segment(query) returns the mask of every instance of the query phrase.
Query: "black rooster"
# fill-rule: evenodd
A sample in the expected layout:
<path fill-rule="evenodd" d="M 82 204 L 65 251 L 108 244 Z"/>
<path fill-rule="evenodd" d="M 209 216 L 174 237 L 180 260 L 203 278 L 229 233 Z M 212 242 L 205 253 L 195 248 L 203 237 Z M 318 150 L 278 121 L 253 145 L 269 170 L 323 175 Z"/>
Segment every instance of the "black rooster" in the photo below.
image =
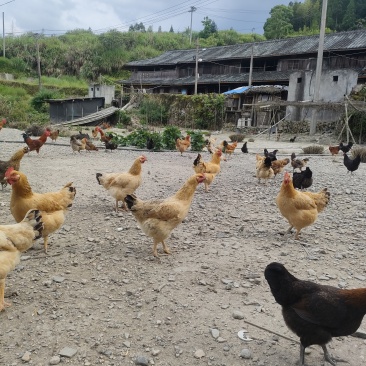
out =
<path fill-rule="evenodd" d="M 248 153 L 247 144 L 247 142 L 244 142 L 243 147 L 242 145 L 241 151 L 244 153 Z"/>
<path fill-rule="evenodd" d="M 295 140 L 297 136 L 292 137 L 294 138 L 290 138 L 290 142 L 295 142 Z"/>
<path fill-rule="evenodd" d="M 361 161 L 361 155 L 357 155 L 354 159 L 349 158 L 345 152 L 344 154 L 344 164 L 348 171 L 346 173 L 351 172 L 351 174 L 358 169 L 359 166 Z"/>
<path fill-rule="evenodd" d="M 312 282 L 298 279 L 288 272 L 286 268 L 280 263 L 272 262 L 266 268 L 264 274 L 276 302 L 282 306 L 282 314 L 287 327 L 297 335 L 300 339 L 300 365 L 305 365 L 305 348 L 314 345 L 320 345 L 323 349 L 325 360 L 331 364 L 336 365 L 328 352 L 326 344 L 331 341 L 332 337 L 339 337 L 353 334 L 359 327 L 366 312 L 366 288 L 350 289 L 341 289 L 337 287 L 322 285 Z"/>
<path fill-rule="evenodd" d="M 345 153 L 348 153 L 351 149 L 353 145 L 353 144 L 354 143 L 350 142 L 346 145 L 343 144 L 343 142 L 340 142 L 339 146 L 340 150 L 341 150 Z"/>
<path fill-rule="evenodd" d="M 276 155 L 278 151 L 277 149 L 272 151 L 273 152 L 268 152 L 268 151 L 265 147 L 264 152 L 264 156 L 267 157 L 268 157 L 272 160 L 270 161 L 274 161 L 278 159 L 277 158 Z"/>
<path fill-rule="evenodd" d="M 312 184 L 313 183 L 312 172 L 309 167 L 306 167 L 306 169 L 300 172 L 294 172 L 293 175 L 293 186 L 296 188 L 300 189 L 304 189 L 309 188 Z"/>

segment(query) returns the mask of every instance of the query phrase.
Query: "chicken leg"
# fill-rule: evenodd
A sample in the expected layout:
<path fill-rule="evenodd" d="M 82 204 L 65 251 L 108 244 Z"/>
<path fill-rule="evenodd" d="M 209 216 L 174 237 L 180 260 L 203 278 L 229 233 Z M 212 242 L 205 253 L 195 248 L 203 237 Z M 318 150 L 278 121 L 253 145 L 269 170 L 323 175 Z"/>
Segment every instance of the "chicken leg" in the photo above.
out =
<path fill-rule="evenodd" d="M 158 257 L 157 248 L 158 243 L 159 245 L 159 241 L 154 240 L 153 251 L 153 255 L 156 257 Z M 163 246 L 163 251 L 167 254 L 171 254 L 170 250 L 166 244 L 165 243 L 163 239 L 161 242 Z"/>
<path fill-rule="evenodd" d="M 0 279 L 0 312 L 6 308 L 4 307 L 8 307 L 11 306 L 11 303 L 9 303 L 5 302 L 4 298 L 5 288 L 5 277 L 4 279 Z"/>

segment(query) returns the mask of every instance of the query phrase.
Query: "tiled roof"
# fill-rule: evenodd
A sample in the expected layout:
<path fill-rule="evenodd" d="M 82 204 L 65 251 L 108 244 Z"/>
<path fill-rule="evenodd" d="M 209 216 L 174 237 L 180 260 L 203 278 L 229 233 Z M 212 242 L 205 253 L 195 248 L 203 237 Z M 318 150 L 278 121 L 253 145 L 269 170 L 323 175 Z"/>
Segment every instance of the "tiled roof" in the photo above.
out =
<path fill-rule="evenodd" d="M 205 61 L 217 61 L 250 58 L 253 46 L 254 57 L 258 58 L 262 57 L 285 56 L 305 54 L 316 54 L 318 49 L 319 35 L 298 37 L 250 43 L 240 44 L 228 46 L 221 46 L 208 48 L 199 50 L 199 57 Z M 366 49 L 366 29 L 360 30 L 327 34 L 326 33 L 324 43 L 324 51 L 335 51 L 361 49 Z M 149 59 L 129 62 L 125 66 L 128 68 L 142 66 L 173 66 L 182 63 L 195 63 L 196 49 L 189 49 L 187 50 L 176 50 L 168 51 L 157 57 Z"/>
<path fill-rule="evenodd" d="M 249 80 L 249 73 L 242 73 L 240 74 L 214 75 L 210 74 L 206 74 L 200 75 L 198 80 L 198 84 L 214 84 L 223 83 L 221 84 L 230 83 L 242 83 L 247 84 Z M 265 72 L 256 72 L 252 74 L 252 82 L 271 82 L 276 81 L 278 82 L 283 81 L 288 82 L 290 74 L 294 71 L 287 71 L 283 72 L 279 71 L 269 71 Z M 194 84 L 195 80 L 195 76 L 188 76 L 190 77 L 178 78 L 143 78 L 143 85 L 169 85 L 190 85 Z M 123 84 L 140 84 L 140 80 L 136 79 L 136 80 L 128 79 L 119 81 Z"/>

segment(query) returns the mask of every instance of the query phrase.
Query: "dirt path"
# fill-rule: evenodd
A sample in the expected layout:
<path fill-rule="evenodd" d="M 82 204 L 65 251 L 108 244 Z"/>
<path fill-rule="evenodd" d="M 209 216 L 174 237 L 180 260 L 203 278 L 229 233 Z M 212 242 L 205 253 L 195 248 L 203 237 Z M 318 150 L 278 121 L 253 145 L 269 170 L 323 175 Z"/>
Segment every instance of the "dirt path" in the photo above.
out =
<path fill-rule="evenodd" d="M 156 260 L 152 255 L 152 240 L 143 235 L 131 213 L 113 213 L 113 200 L 96 181 L 95 173 L 126 171 L 140 152 L 124 150 L 73 154 L 66 138 L 60 138 L 55 145 L 50 141 L 43 147 L 39 156 L 33 153 L 23 158 L 21 168 L 26 174 L 35 192 L 55 191 L 71 180 L 77 188 L 76 200 L 63 228 L 50 238 L 49 253 L 46 257 L 39 242 L 24 255 L 21 264 L 8 276 L 6 294 L 13 306 L 0 314 L 0 365 L 16 366 L 27 362 L 36 366 L 63 363 L 78 365 L 157 365 L 161 366 L 192 365 L 230 366 L 243 365 L 273 366 L 295 365 L 299 356 L 298 339 L 285 326 L 279 305 L 275 303 L 263 275 L 264 266 L 273 261 L 281 262 L 299 278 L 347 288 L 366 287 L 365 243 L 366 203 L 365 189 L 366 167 L 364 163 L 352 177 L 347 174 L 340 155 L 335 163 L 330 154 L 310 157 L 309 165 L 314 173 L 313 192 L 327 186 L 331 194 L 331 202 L 314 225 L 304 230 L 301 242 L 295 241 L 292 236 L 282 236 L 278 233 L 288 226 L 274 203 L 282 180 L 278 177 L 267 185 L 256 183 L 255 172 L 255 153 L 262 153 L 264 148 L 279 149 L 279 156 L 289 156 L 292 151 L 299 153 L 306 142 L 269 141 L 264 138 L 248 144 L 249 154 L 244 154 L 238 149 L 230 160 L 222 163 L 222 170 L 206 195 L 202 186 L 198 187 L 188 217 L 172 234 L 167 242 L 173 252 L 171 256 L 162 255 Z M 181 158 L 177 152 L 144 152 L 148 160 L 143 167 L 143 182 L 136 194 L 143 199 L 167 197 L 175 192 L 193 172 L 192 163 L 197 154 L 188 152 Z M 365 340 L 353 337 L 335 338 L 329 347 L 332 354 L 349 361 L 349 365 L 360 366 L 366 363 Z M 0 159 L 5 160 L 22 145 L 20 131 L 5 128 L 0 133 Z M 10 188 L 6 187 L 1 193 L 1 224 L 14 223 L 9 210 Z M 306 365 L 319 365 L 322 361 L 321 347 L 311 347 L 306 357 Z M 246 329 L 251 340 L 243 341 L 238 336 L 238 331 Z M 203 159 L 209 159 L 208 153 L 203 153 Z M 1 141 L 20 141 L 13 144 Z"/>

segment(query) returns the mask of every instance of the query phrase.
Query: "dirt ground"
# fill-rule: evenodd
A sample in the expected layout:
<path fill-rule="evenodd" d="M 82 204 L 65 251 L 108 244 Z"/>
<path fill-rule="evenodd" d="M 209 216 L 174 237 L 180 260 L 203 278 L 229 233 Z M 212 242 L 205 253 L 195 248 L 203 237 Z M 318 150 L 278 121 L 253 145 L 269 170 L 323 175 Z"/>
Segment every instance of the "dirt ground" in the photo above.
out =
<path fill-rule="evenodd" d="M 270 366 L 296 365 L 299 358 L 298 338 L 285 326 L 279 305 L 275 302 L 263 275 L 264 267 L 272 261 L 281 262 L 297 277 L 344 288 L 366 287 L 365 237 L 366 209 L 365 181 L 366 169 L 365 163 L 350 177 L 339 154 L 335 162 L 326 148 L 324 154 L 310 156 L 309 166 L 313 171 L 314 183 L 310 190 L 315 192 L 327 186 L 331 194 L 330 204 L 313 225 L 303 230 L 301 241 L 295 241 L 293 235 L 282 236 L 278 233 L 287 228 L 287 222 L 278 211 L 275 202 L 282 180 L 280 176 L 266 184 L 258 184 L 255 174 L 255 153 L 263 154 L 263 148 L 278 149 L 278 157 L 289 157 L 293 151 L 300 155 L 302 147 L 313 144 L 306 136 L 300 136 L 294 144 L 285 137 L 278 141 L 262 136 L 248 143 L 249 154 L 243 154 L 239 147 L 230 160 L 222 162 L 222 170 L 206 194 L 202 185 L 198 187 L 187 219 L 175 229 L 167 242 L 173 254 L 166 256 L 159 247 L 160 258 L 152 257 L 152 240 L 143 234 L 131 213 L 113 213 L 113 200 L 96 180 L 96 173 L 127 171 L 140 151 L 126 150 L 73 153 L 67 137 L 59 138 L 56 143 L 47 142 L 39 155 L 33 152 L 23 158 L 21 166 L 35 192 L 55 191 L 71 180 L 77 189 L 75 202 L 62 229 L 50 237 L 49 254 L 45 255 L 40 240 L 22 257 L 22 261 L 7 278 L 6 297 L 14 305 L 0 314 L 0 365 L 14 366 L 26 363 L 37 366 L 53 364 L 90 365 L 153 365 L 162 366 L 197 365 L 226 366 L 247 365 Z M 148 160 L 143 166 L 142 183 L 135 194 L 141 199 L 164 198 L 174 193 L 193 172 L 192 165 L 197 153 L 187 152 L 181 157 L 178 152 L 144 152 Z M 366 340 L 355 337 L 334 338 L 328 347 L 331 353 L 355 366 L 366 365 Z M 0 160 L 7 160 L 14 151 L 23 146 L 21 131 L 5 128 L 0 133 Z M 9 209 L 11 189 L 8 185 L 0 194 L 1 224 L 15 223 Z M 306 356 L 306 365 L 320 365 L 323 361 L 321 347 L 309 347 Z M 246 340 L 239 339 L 238 332 L 246 330 Z M 217 135 L 219 141 L 231 133 Z M 209 159 L 209 153 L 203 152 L 203 159 Z M 365 319 L 361 328 L 366 329 Z"/>

